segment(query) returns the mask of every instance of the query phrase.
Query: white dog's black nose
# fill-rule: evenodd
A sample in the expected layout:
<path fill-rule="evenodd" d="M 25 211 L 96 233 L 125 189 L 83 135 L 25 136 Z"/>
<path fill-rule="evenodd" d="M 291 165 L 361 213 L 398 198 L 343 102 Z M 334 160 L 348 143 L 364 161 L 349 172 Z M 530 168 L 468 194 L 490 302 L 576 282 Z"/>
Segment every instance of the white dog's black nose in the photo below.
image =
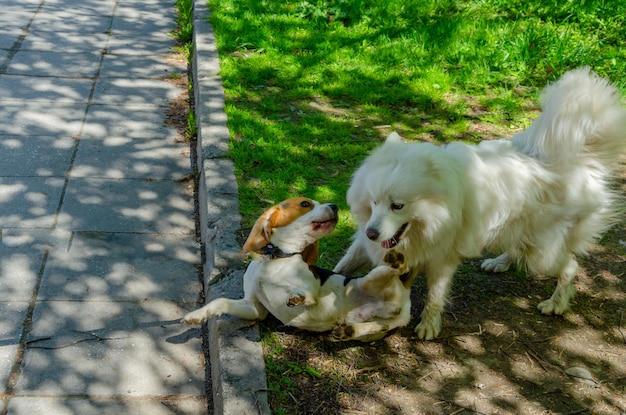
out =
<path fill-rule="evenodd" d="M 378 238 L 380 234 L 379 233 L 376 229 L 368 228 L 367 228 L 365 232 L 367 237 L 371 240 L 374 241 Z"/>

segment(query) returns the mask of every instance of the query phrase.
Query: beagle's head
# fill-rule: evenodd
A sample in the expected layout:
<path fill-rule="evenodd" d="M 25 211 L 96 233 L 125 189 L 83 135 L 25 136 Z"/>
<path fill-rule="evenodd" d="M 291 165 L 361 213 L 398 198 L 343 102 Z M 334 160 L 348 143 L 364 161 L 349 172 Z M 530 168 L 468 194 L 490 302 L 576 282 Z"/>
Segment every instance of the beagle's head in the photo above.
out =
<path fill-rule="evenodd" d="M 318 240 L 329 234 L 334 230 L 338 220 L 337 206 L 333 204 L 321 204 L 309 198 L 298 197 L 288 199 L 272 207 L 264 212 L 255 223 L 250 234 L 243 247 L 243 254 L 259 252 L 265 247 L 270 244 L 287 254 L 301 253 L 307 263 L 312 264 L 316 262 L 318 254 Z"/>

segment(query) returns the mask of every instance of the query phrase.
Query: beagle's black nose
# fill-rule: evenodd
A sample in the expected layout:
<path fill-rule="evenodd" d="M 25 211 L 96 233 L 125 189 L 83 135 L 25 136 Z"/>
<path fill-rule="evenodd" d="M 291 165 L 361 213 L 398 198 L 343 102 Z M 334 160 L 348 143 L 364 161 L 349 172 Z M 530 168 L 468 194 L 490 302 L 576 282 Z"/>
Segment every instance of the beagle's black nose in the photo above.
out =
<path fill-rule="evenodd" d="M 328 204 L 328 205 L 335 214 L 337 214 L 338 210 L 338 209 L 337 205 L 333 204 Z"/>
<path fill-rule="evenodd" d="M 374 241 L 378 238 L 380 234 L 379 233 L 376 229 L 368 228 L 367 228 L 365 232 L 367 237 L 371 240 Z"/>

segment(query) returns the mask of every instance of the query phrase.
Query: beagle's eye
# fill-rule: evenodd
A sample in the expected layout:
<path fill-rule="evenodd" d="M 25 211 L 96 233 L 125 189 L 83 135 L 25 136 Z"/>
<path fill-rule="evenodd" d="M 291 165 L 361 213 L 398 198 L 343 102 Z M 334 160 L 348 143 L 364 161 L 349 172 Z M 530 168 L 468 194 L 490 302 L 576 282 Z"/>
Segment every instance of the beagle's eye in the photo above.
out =
<path fill-rule="evenodd" d="M 392 203 L 391 206 L 391 210 L 394 211 L 401 210 L 404 206 L 404 204 L 396 203 Z"/>
<path fill-rule="evenodd" d="M 301 207 L 303 208 L 307 208 L 311 207 L 311 203 L 308 201 L 302 201 L 300 204 Z"/>

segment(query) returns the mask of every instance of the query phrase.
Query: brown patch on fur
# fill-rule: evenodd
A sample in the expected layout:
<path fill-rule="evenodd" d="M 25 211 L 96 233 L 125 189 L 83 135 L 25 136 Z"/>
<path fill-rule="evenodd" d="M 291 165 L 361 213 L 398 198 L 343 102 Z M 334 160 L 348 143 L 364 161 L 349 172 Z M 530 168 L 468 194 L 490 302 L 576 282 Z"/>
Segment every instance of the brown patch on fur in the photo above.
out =
<path fill-rule="evenodd" d="M 286 226 L 313 209 L 314 205 L 311 199 L 300 197 L 286 199 L 278 205 L 272 207 L 265 211 L 256 221 L 246 241 L 243 246 L 242 251 L 245 254 L 259 251 L 269 243 L 273 228 Z M 318 248 L 317 243 L 308 246 L 302 254 L 308 264 L 313 264 L 317 259 Z"/>

